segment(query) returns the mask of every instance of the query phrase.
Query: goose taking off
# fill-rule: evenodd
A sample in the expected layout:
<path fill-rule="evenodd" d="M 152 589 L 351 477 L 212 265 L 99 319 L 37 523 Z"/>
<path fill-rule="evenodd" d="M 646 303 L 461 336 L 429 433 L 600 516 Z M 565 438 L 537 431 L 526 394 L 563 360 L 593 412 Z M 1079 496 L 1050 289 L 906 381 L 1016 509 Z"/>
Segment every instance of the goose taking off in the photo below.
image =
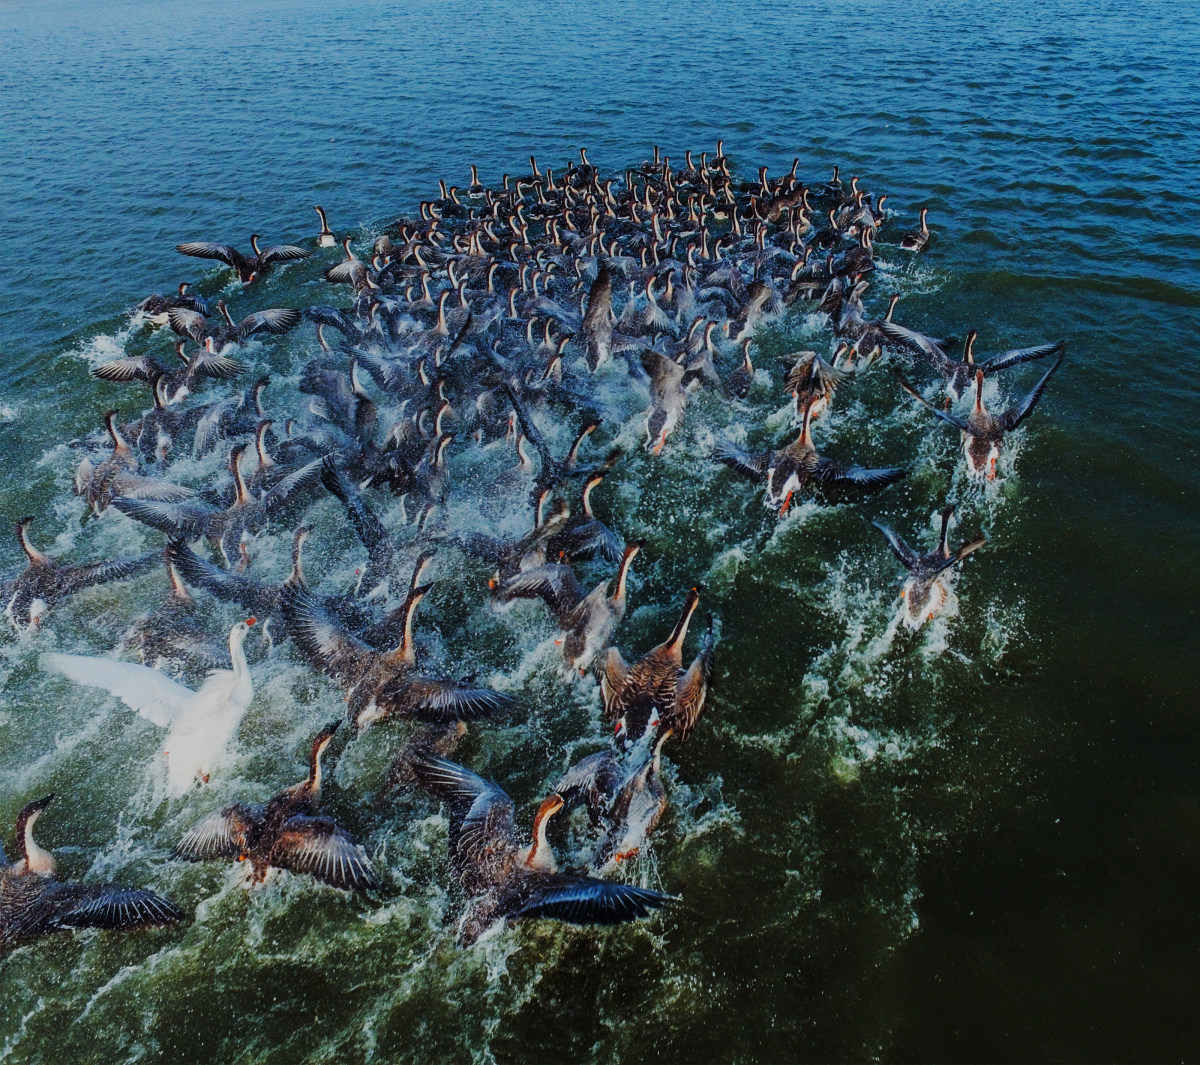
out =
<path fill-rule="evenodd" d="M 316 734 L 310 749 L 308 774 L 304 780 L 281 791 L 263 805 L 233 802 L 205 818 L 186 834 L 175 850 L 178 856 L 193 861 L 228 859 L 251 862 L 250 883 L 262 883 L 274 867 L 310 876 L 340 889 L 366 889 L 378 882 L 374 867 L 361 846 L 331 818 L 315 815 L 321 798 L 322 756 L 340 722 L 334 722 Z"/>
<path fill-rule="evenodd" d="M 33 840 L 33 828 L 41 814 L 55 797 L 51 794 L 24 807 L 18 815 L 16 823 L 16 860 L 7 863 L 0 849 L 0 949 L 59 931 L 89 928 L 120 930 L 165 926 L 181 921 L 185 915 L 174 903 L 151 892 L 112 884 L 91 884 L 60 879 L 54 857 Z"/>
<path fill-rule="evenodd" d="M 49 653 L 42 657 L 43 668 L 59 673 L 76 683 L 106 690 L 158 727 L 168 730 L 164 746 L 169 794 L 181 796 L 198 778 L 206 783 L 212 770 L 222 762 L 234 734 L 253 697 L 253 686 L 242 644 L 256 618 L 235 624 L 228 635 L 232 670 L 213 670 L 199 690 L 192 690 L 143 665 L 96 657 Z"/>
<path fill-rule="evenodd" d="M 465 945 L 475 941 L 492 926 L 505 920 L 548 918 L 579 924 L 615 925 L 643 917 L 674 900 L 660 892 L 592 877 L 560 874 L 545 835 L 549 819 L 565 806 L 562 796 L 554 794 L 541 803 L 534 819 L 530 842 L 523 842 L 516 829 L 513 800 L 496 784 L 446 759 L 430 758 L 416 760 L 413 767 L 423 788 L 446 803 L 450 821 L 450 866 L 469 900 L 459 928 L 459 941 Z"/>
<path fill-rule="evenodd" d="M 258 244 L 259 234 L 252 234 L 250 240 L 253 251 L 251 256 L 245 255 L 232 246 L 217 243 L 200 241 L 177 244 L 177 251 L 189 256 L 217 260 L 223 262 L 236 271 L 242 284 L 248 284 L 260 277 L 275 263 L 296 261 L 310 256 L 311 252 L 298 246 L 280 245 L 261 249 Z"/>

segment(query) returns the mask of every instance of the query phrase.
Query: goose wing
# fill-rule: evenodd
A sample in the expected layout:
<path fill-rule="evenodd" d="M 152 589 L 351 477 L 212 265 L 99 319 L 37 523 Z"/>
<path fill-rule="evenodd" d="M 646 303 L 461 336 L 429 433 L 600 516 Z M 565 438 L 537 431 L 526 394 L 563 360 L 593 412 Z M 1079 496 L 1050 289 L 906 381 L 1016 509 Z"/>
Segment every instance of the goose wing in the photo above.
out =
<path fill-rule="evenodd" d="M 275 262 L 297 261 L 308 258 L 312 253 L 308 250 L 294 245 L 279 245 L 268 247 L 262 251 L 259 260 L 263 265 Z"/>
<path fill-rule="evenodd" d="M 881 321 L 877 324 L 883 335 L 898 346 L 923 355 L 940 369 L 945 364 L 955 364 L 940 347 L 937 340 L 893 322 Z"/>
<path fill-rule="evenodd" d="M 767 452 L 752 454 L 727 441 L 722 441 L 717 444 L 713 452 L 713 457 L 742 476 L 753 481 L 760 482 L 766 479 L 771 453 Z"/>
<path fill-rule="evenodd" d="M 358 491 L 343 474 L 331 456 L 326 456 L 321 462 L 320 478 L 326 489 L 342 502 L 354 531 L 367 550 L 372 569 L 381 577 L 386 576 L 391 566 L 395 551 L 392 538 Z"/>
<path fill-rule="evenodd" d="M 972 433 L 972 430 L 967 421 L 932 404 L 904 378 L 898 371 L 896 377 L 900 386 L 940 419 L 963 432 Z"/>
<path fill-rule="evenodd" d="M 919 564 L 920 559 L 918 554 L 901 538 L 891 529 L 871 520 L 870 524 L 878 530 L 885 538 L 892 552 L 904 567 L 911 571 Z"/>
<path fill-rule="evenodd" d="M 822 457 L 817 460 L 812 472 L 813 480 L 822 483 L 851 484 L 862 487 L 881 487 L 903 479 L 907 474 L 907 469 L 903 467 L 885 468 L 866 468 L 855 466 L 847 466 L 830 459 Z"/>
<path fill-rule="evenodd" d="M 214 335 L 205 316 L 195 311 L 185 308 L 172 308 L 168 313 L 168 320 L 172 330 L 181 336 L 190 338 L 199 344 L 203 345 L 208 337 Z"/>
<path fill-rule="evenodd" d="M 997 416 L 997 420 L 1004 430 L 1008 432 L 1015 430 L 1033 411 L 1041 397 L 1049 381 L 1056 372 L 1062 363 L 1064 356 L 1060 353 L 1055 362 L 1030 392 L 1021 400 Z"/>
<path fill-rule="evenodd" d="M 144 571 L 156 561 L 157 552 L 148 552 L 140 556 L 108 560 L 92 563 L 60 568 L 58 573 L 59 587 L 63 594 L 69 594 L 94 585 L 122 579 Z"/>
<path fill-rule="evenodd" d="M 551 538 L 547 545 L 547 552 L 550 557 L 557 557 L 559 551 L 563 552 L 569 561 L 586 561 L 598 558 L 614 563 L 620 563 L 625 545 L 622 539 L 605 524 L 597 519 L 590 519 Z"/>
<path fill-rule="evenodd" d="M 514 821 L 514 805 L 507 793 L 496 784 L 449 760 L 433 757 L 414 760 L 413 767 L 418 780 L 425 789 L 445 802 L 449 816 L 449 840 L 451 860 L 460 879 L 475 885 L 494 883 L 505 877 L 509 860 L 518 843 Z"/>
<path fill-rule="evenodd" d="M 582 759 L 569 769 L 554 787 L 554 792 L 560 795 L 569 806 L 581 801 L 585 804 L 592 819 L 596 820 L 606 813 L 622 782 L 621 770 L 614 753 L 609 747 Z"/>
<path fill-rule="evenodd" d="M 609 647 L 606 653 L 600 676 L 601 695 L 606 714 L 611 720 L 616 718 L 616 709 L 621 695 L 629 680 L 630 668 L 616 647 Z"/>
<path fill-rule="evenodd" d="M 194 496 L 194 491 L 190 488 L 164 481 L 158 478 L 141 476 L 122 472 L 114 479 L 112 487 L 115 492 L 126 498 L 175 502 Z"/>
<path fill-rule="evenodd" d="M 946 559 L 940 563 L 934 572 L 939 573 L 951 567 L 987 543 L 987 537 L 981 536 L 962 545 Z"/>
<path fill-rule="evenodd" d="M 674 901 L 673 897 L 657 891 L 591 877 L 531 873 L 522 877 L 519 903 L 510 915 L 519 918 L 549 918 L 582 925 L 615 925 L 642 918 Z"/>
<path fill-rule="evenodd" d="M 581 602 L 585 594 L 571 566 L 558 563 L 551 563 L 520 572 L 502 583 L 496 591 L 497 598 L 508 600 L 515 598 L 542 598 L 557 617 L 563 618 Z"/>
<path fill-rule="evenodd" d="M 134 380 L 152 382 L 165 373 L 164 367 L 152 356 L 121 358 L 110 360 L 93 367 L 90 372 L 94 376 L 100 379 L 117 382 L 126 382 Z"/>
<path fill-rule="evenodd" d="M 158 927 L 176 923 L 184 919 L 184 912 L 171 901 L 150 891 L 127 888 L 116 884 L 94 885 L 68 883 L 51 892 L 55 902 L 71 900 L 56 915 L 53 922 L 56 927 L 125 930 L 146 927 Z"/>
<path fill-rule="evenodd" d="M 218 353 L 211 353 L 204 350 L 197 353 L 189 360 L 188 368 L 192 375 L 198 377 L 206 377 L 218 380 L 227 380 L 246 372 L 245 364 L 231 357 Z"/>
<path fill-rule="evenodd" d="M 116 509 L 142 523 L 162 531 L 177 539 L 194 540 L 206 535 L 213 526 L 213 519 L 222 513 L 193 503 L 178 503 L 122 497 L 114 498 L 112 504 Z"/>
<path fill-rule="evenodd" d="M 290 472 L 273 485 L 261 498 L 262 505 L 268 512 L 304 489 L 315 485 L 321 476 L 322 460 L 316 459 Z"/>
<path fill-rule="evenodd" d="M 195 241 L 182 243 L 177 245 L 177 251 L 188 256 L 210 259 L 219 260 L 236 269 L 241 270 L 243 266 L 250 265 L 249 261 L 233 246 L 210 242 Z"/>
<path fill-rule="evenodd" d="M 290 308 L 272 308 L 252 313 L 246 317 L 237 325 L 236 336 L 239 341 L 259 332 L 265 332 L 277 335 L 285 334 L 296 327 L 301 320 L 301 311 Z"/>
<path fill-rule="evenodd" d="M 279 592 L 277 588 L 266 585 L 245 576 L 221 569 L 199 556 L 182 541 L 174 540 L 167 547 L 168 556 L 186 582 L 196 587 L 202 588 L 224 601 L 237 603 L 256 614 L 268 615 L 278 606 Z"/>
<path fill-rule="evenodd" d="M 426 677 L 407 675 L 384 687 L 376 699 L 381 708 L 393 710 L 399 714 L 438 724 L 448 724 L 459 721 L 469 722 L 488 719 L 511 709 L 514 700 L 508 694 L 490 689 L 465 686 Z"/>
<path fill-rule="evenodd" d="M 351 636 L 329 618 L 315 597 L 305 586 L 288 582 L 284 585 L 280 600 L 289 635 L 310 663 L 347 687 L 353 686 L 359 679 L 376 652 L 364 643 Z"/>
<path fill-rule="evenodd" d="M 1052 356 L 1061 355 L 1065 350 L 1065 340 L 1061 339 L 1055 342 L 1018 349 L 1013 349 L 976 363 L 977 369 L 982 369 L 987 375 L 1011 366 Z"/>
<path fill-rule="evenodd" d="M 229 804 L 204 818 L 186 833 L 174 849 L 175 856 L 191 861 L 238 858 L 248 849 L 248 832 L 251 825 L 261 814 L 261 808 L 235 802 Z"/>
<path fill-rule="evenodd" d="M 41 655 L 42 668 L 59 673 L 78 684 L 104 689 L 157 726 L 166 728 L 192 705 L 196 693 L 172 680 L 157 670 L 133 663 L 95 657 L 71 655 L 51 652 Z"/>
<path fill-rule="evenodd" d="M 297 873 L 307 874 L 335 887 L 348 890 L 367 889 L 379 883 L 376 871 L 364 848 L 329 817 L 294 816 L 286 822 L 271 849 L 269 859 L 271 865 Z"/>
<path fill-rule="evenodd" d="M 711 675 L 713 644 L 712 618 L 710 614 L 708 630 L 699 652 L 687 671 L 677 680 L 674 710 L 670 716 L 670 723 L 682 742 L 686 740 L 696 725 L 705 707 L 707 694 L 707 686 Z"/>

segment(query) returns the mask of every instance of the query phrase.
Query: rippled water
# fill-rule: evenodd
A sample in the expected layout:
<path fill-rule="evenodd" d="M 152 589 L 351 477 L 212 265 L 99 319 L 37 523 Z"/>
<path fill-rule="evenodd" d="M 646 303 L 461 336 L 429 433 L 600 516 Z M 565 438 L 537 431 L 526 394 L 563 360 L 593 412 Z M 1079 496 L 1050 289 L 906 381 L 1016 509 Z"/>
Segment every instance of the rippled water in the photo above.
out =
<path fill-rule="evenodd" d="M 620 171 L 662 144 L 675 160 L 724 138 L 735 163 L 823 181 L 834 161 L 890 196 L 901 226 L 927 205 L 938 242 L 914 266 L 893 252 L 872 296 L 901 290 L 900 321 L 942 333 L 978 327 L 984 351 L 1066 335 L 1069 359 L 1027 429 L 1002 490 L 985 494 L 962 483 L 956 442 L 877 375 L 856 386 L 827 429 L 830 452 L 918 463 L 911 481 L 863 504 L 800 508 L 778 527 L 725 471 L 688 457 L 720 432 L 784 430 L 776 354 L 817 327 L 801 319 L 762 339 L 762 379 L 745 410 L 698 402 L 660 462 L 640 454 L 621 465 L 603 502 L 627 535 L 646 537 L 621 646 L 639 652 L 659 638 L 689 584 L 701 581 L 721 631 L 713 702 L 694 739 L 668 753 L 672 810 L 633 876 L 684 900 L 652 923 L 601 932 L 545 925 L 514 928 L 465 953 L 454 946 L 442 819 L 421 799 L 374 802 L 395 734 L 379 728 L 341 757 L 332 802 L 388 869 L 379 900 L 353 899 L 293 879 L 247 894 L 233 871 L 172 863 L 168 848 L 214 796 L 159 803 L 144 775 L 158 736 L 116 703 L 38 674 L 37 652 L 53 646 L 102 654 L 163 590 L 158 575 L 83 595 L 51 617 L 47 632 L 0 646 L 0 820 L 50 789 L 60 796 L 39 827 L 69 872 L 157 886 L 197 915 L 180 931 L 49 939 L 0 959 L 0 1055 L 19 1061 L 1190 1059 L 1200 1037 L 1197 590 L 1200 583 L 1196 338 L 1200 321 L 1197 15 L 1185 5 L 747 4 L 561 4 L 260 2 L 256 3 L 2 4 L 0 8 L 0 359 L 2 515 L 38 514 L 40 542 L 90 558 L 155 541 L 113 512 L 81 529 L 65 441 L 130 394 L 87 377 L 88 364 L 136 345 L 122 312 L 147 293 L 206 272 L 172 250 L 183 239 L 309 238 L 320 201 L 337 229 L 375 230 L 478 162 L 484 181 L 523 171 L 529 154 L 558 167 L 583 144 L 600 167 Z M 428 652 L 512 684 L 524 710 L 516 725 L 476 730 L 460 754 L 508 786 L 523 809 L 600 730 L 593 689 L 560 685 L 539 611 L 480 609 L 477 580 L 453 581 L 447 567 L 423 617 Z M 259 799 L 300 774 L 306 738 L 341 706 L 332 688 L 283 654 L 254 665 L 259 690 L 221 793 Z M 931 542 L 931 515 L 947 494 L 960 503 L 958 534 L 984 528 L 991 540 L 962 570 L 953 615 L 913 636 L 894 624 L 898 571 L 864 514 Z M 310 568 L 331 589 L 350 580 L 357 554 L 338 545 L 334 511 L 321 504 Z M 315 262 L 278 275 L 258 292 L 264 306 L 327 302 Z M 288 375 L 313 346 L 309 330 L 255 352 L 286 393 Z M 641 401 L 616 379 L 605 385 L 632 420 Z M 276 576 L 287 568 L 282 538 L 258 563 Z"/>

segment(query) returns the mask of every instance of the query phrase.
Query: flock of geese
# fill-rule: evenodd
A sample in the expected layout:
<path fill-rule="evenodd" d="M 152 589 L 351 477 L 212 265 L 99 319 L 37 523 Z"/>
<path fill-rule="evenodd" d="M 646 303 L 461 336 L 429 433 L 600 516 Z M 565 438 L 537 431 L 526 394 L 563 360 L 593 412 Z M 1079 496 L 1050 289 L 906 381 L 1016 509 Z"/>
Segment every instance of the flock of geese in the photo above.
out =
<path fill-rule="evenodd" d="M 182 242 L 178 252 L 223 264 L 219 287 L 231 300 L 252 297 L 262 276 L 341 244 L 341 258 L 324 269 L 331 305 L 257 310 L 236 321 L 222 298 L 211 305 L 188 285 L 141 301 L 135 314 L 175 340 L 172 356 L 125 356 L 91 371 L 151 403 L 136 419 L 107 412 L 102 436 L 85 439 L 74 488 L 94 516 L 139 523 L 163 542 L 145 555 L 77 565 L 36 548 L 29 516 L 15 524 L 28 565 L 2 582 L 6 616 L 19 628 L 36 628 L 69 595 L 163 565 L 168 598 L 132 625 L 116 658 L 44 653 L 42 668 L 113 695 L 162 730 L 167 795 L 213 794 L 212 811 L 174 844 L 179 860 L 246 862 L 251 883 L 285 870 L 348 891 L 378 890 L 379 871 L 351 830 L 321 810 L 323 759 L 343 720 L 341 714 L 312 739 L 306 776 L 259 806 L 221 793 L 221 769 L 255 688 L 244 645 L 251 631 L 263 631 L 271 653 L 292 656 L 328 678 L 345 695 L 344 737 L 387 722 L 406 723 L 385 791 L 424 791 L 447 811 L 449 866 L 464 899 L 458 938 L 467 944 L 507 918 L 612 924 L 645 917 L 673 898 L 619 878 L 653 833 L 668 804 L 661 763 L 667 741 L 686 742 L 705 714 L 714 650 L 713 617 L 693 627 L 701 595 L 686 590 L 675 628 L 646 653 L 628 659 L 619 648 L 632 568 L 644 544 L 626 539 L 592 508 L 621 452 L 599 444 L 613 415 L 595 382 L 646 392 L 645 449 L 661 453 L 698 390 L 711 389 L 733 404 L 774 384 L 751 362 L 757 332 L 794 305 L 819 314 L 833 334 L 827 352 L 793 352 L 781 385 L 795 415 L 795 439 L 760 453 L 719 441 L 712 457 L 757 486 L 781 517 L 797 494 L 835 484 L 871 492 L 904 478 L 906 469 L 863 466 L 819 451 L 813 435 L 840 390 L 886 353 L 933 371 L 945 381 L 945 404 L 898 380 L 936 418 L 960 431 L 969 475 L 994 479 L 1004 438 L 1029 416 L 1064 357 L 1062 340 L 976 359 L 974 330 L 954 356 L 955 340 L 927 336 L 893 321 L 897 295 L 880 318 L 865 311 L 877 243 L 919 253 L 932 238 L 922 209 L 918 229 L 897 234 L 879 196 L 839 176 L 811 189 L 791 172 L 738 181 L 721 145 L 677 167 L 660 154 L 617 176 L 601 174 L 584 152 L 559 173 L 537 167 L 487 188 L 473 167 L 466 187 L 447 187 L 360 252 L 349 235 L 339 242 L 320 206 L 321 232 L 303 246 Z M 567 771 L 527 822 L 503 788 L 450 758 L 467 728 L 514 712 L 514 698 L 426 660 L 414 632 L 434 564 L 485 568 L 493 601 L 541 600 L 570 684 L 595 676 L 612 738 Z M 13 860 L 0 856 L 0 946 L 70 927 L 126 929 L 181 921 L 180 907 L 148 890 L 65 880 L 32 834 L 52 795 L 20 810 Z M 924 554 L 879 525 L 905 572 L 905 619 L 916 628 L 943 608 L 953 567 L 985 542 L 981 536 L 951 548 L 947 507 L 937 546 Z M 524 534 L 506 537 L 458 527 L 449 517 L 457 454 L 510 448 L 514 465 L 492 484 L 471 486 L 494 512 L 529 514 Z M 362 560 L 349 593 L 320 595 L 305 576 L 306 511 L 331 497 Z M 309 322 L 317 337 L 289 406 L 247 363 L 252 347 Z M 999 414 L 984 408 L 984 379 L 1032 359 L 1050 362 L 1034 389 Z M 585 846 L 560 871 L 547 827 L 578 809 Z M 274 536 L 291 540 L 292 569 L 281 585 L 257 578 L 255 559 Z M 235 604 L 245 617 L 220 641 L 205 620 L 205 599 Z M 197 460 L 216 452 L 225 471 L 195 484 Z M 403 521 L 388 528 L 378 514 L 389 497 L 402 500 Z"/>

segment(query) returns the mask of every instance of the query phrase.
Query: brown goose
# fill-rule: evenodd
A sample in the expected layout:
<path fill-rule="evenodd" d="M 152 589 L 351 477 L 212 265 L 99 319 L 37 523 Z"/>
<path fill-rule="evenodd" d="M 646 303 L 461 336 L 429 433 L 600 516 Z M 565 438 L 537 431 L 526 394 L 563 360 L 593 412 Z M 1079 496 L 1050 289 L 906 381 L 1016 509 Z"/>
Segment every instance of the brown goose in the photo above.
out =
<path fill-rule="evenodd" d="M 714 644 L 711 618 L 699 652 L 687 670 L 683 668 L 682 650 L 691 618 L 699 603 L 699 594 L 695 588 L 688 593 L 683 612 L 670 637 L 632 665 L 627 664 L 616 647 L 609 648 L 604 660 L 600 678 L 601 693 L 606 716 L 615 723 L 617 737 L 629 745 L 638 742 L 655 721 L 673 729 L 683 742 L 690 736 L 705 708 Z"/>
<path fill-rule="evenodd" d="M 765 485 L 767 506 L 779 506 L 779 517 L 785 517 L 794 493 L 809 483 L 832 484 L 850 484 L 865 487 L 878 487 L 893 483 L 907 475 L 904 468 L 867 468 L 845 465 L 819 455 L 813 445 L 811 435 L 812 404 L 805 408 L 800 434 L 794 442 L 779 450 L 751 454 L 727 442 L 717 445 L 713 457 L 744 477 Z"/>
<path fill-rule="evenodd" d="M 905 602 L 905 622 L 908 627 L 915 629 L 934 617 L 945 605 L 949 592 L 948 583 L 949 569 L 988 542 L 983 535 L 963 543 L 952 553 L 948 546 L 947 539 L 949 523 L 955 509 L 952 505 L 944 508 L 941 514 L 941 529 L 937 549 L 921 555 L 889 528 L 873 521 L 870 523 L 883 534 L 892 552 L 909 573 L 901 594 Z"/>
<path fill-rule="evenodd" d="M 902 387 L 940 419 L 960 430 L 968 469 L 970 475 L 991 480 L 995 478 L 1000 446 L 1006 433 L 1014 431 L 1033 411 L 1051 378 L 1062 363 L 1064 356 L 1061 352 L 1052 366 L 1026 396 L 999 414 L 992 414 L 985 409 L 982 396 L 985 375 L 981 369 L 976 371 L 976 394 L 974 407 L 970 415 L 964 419 L 934 406 L 898 373 L 897 378 Z"/>
<path fill-rule="evenodd" d="M 211 352 L 219 352 L 229 345 L 242 343 L 250 337 L 260 333 L 283 335 L 295 328 L 302 319 L 301 311 L 291 308 L 272 308 L 251 313 L 239 322 L 234 321 L 224 301 L 219 299 L 216 305 L 225 324 L 214 327 L 203 313 L 183 308 L 172 309 L 168 316 L 171 328 L 178 336 L 189 338 L 206 348 L 211 339 Z"/>
<path fill-rule="evenodd" d="M 8 862 L 0 849 L 0 949 L 58 931 L 85 928 L 120 930 L 163 926 L 180 922 L 185 915 L 173 902 L 148 891 L 112 884 L 90 884 L 59 879 L 55 860 L 51 854 L 37 845 L 32 834 L 35 823 L 55 796 L 47 796 L 22 808 L 16 822 L 16 861 Z"/>
<path fill-rule="evenodd" d="M 931 235 L 927 225 L 928 208 L 922 208 L 920 212 L 920 220 L 918 230 L 905 234 L 901 240 L 901 247 L 907 250 L 920 251 L 926 247 Z"/>
<path fill-rule="evenodd" d="M 602 469 L 592 473 L 586 480 L 580 496 L 580 512 L 569 517 L 562 529 L 554 534 L 547 542 L 547 555 L 552 559 L 560 560 L 569 564 L 599 558 L 615 563 L 621 559 L 624 548 L 623 540 L 605 524 L 596 517 L 591 508 L 591 493 L 608 476 L 608 470 Z"/>
<path fill-rule="evenodd" d="M 622 863 L 635 857 L 657 826 L 668 803 L 666 791 L 661 780 L 661 752 L 663 744 L 673 733 L 673 728 L 667 727 L 659 732 L 647 757 L 629 776 L 618 791 L 608 812 L 608 829 L 597 855 L 598 874 L 602 876 L 608 875 Z"/>
<path fill-rule="evenodd" d="M 202 314 L 207 314 L 207 302 L 199 296 L 188 292 L 190 284 L 184 281 L 178 285 L 176 294 L 168 296 L 155 293 L 142 300 L 134 309 L 134 313 L 145 315 L 151 323 L 160 326 L 168 324 L 168 314 L 172 309 L 181 308 L 196 311 Z"/>
<path fill-rule="evenodd" d="M 233 802 L 201 821 L 183 837 L 176 849 L 177 856 L 193 861 L 228 859 L 251 862 L 250 884 L 263 883 L 272 868 L 308 875 L 337 888 L 350 890 L 371 888 L 378 882 L 376 872 L 363 847 L 331 818 L 315 816 L 321 795 L 321 759 L 339 724 L 336 720 L 316 735 L 310 749 L 308 776 L 301 782 L 282 790 L 262 806 Z"/>
<path fill-rule="evenodd" d="M 102 513 L 116 496 L 173 502 L 188 498 L 194 494 L 192 489 L 140 475 L 137 457 L 117 426 L 116 410 L 109 410 L 104 417 L 105 425 L 112 443 L 112 453 L 97 466 L 87 456 L 79 463 L 75 478 L 75 493 L 86 500 L 94 516 Z"/>
<path fill-rule="evenodd" d="M 280 600 L 289 635 L 311 665 L 330 676 L 346 690 L 347 716 L 360 731 L 375 721 L 401 716 L 441 724 L 487 718 L 511 707 L 511 696 L 490 689 L 469 687 L 421 675 L 416 671 L 416 651 L 411 631 L 417 606 L 432 586 L 419 583 L 431 556 L 426 554 L 415 567 L 405 603 L 395 612 L 402 634 L 396 647 L 383 652 L 347 633 L 338 622 L 329 617 L 304 582 L 298 564 L 284 585 Z M 299 539 L 295 554 L 299 559 Z"/>
<path fill-rule="evenodd" d="M 419 780 L 426 789 L 446 803 L 450 823 L 449 844 L 451 869 L 467 896 L 467 906 L 457 932 L 460 943 L 469 944 L 503 920 L 546 918 L 581 924 L 613 925 L 641 918 L 672 901 L 672 897 L 656 891 L 591 877 L 560 874 L 545 833 L 550 818 L 564 807 L 563 797 L 555 793 L 541 803 L 535 816 L 530 841 L 524 843 L 515 826 L 513 800 L 496 784 L 444 758 L 419 759 L 414 766 Z"/>
<path fill-rule="evenodd" d="M 4 603 L 4 614 L 16 626 L 38 625 L 45 614 L 69 595 L 94 585 L 128 577 L 148 569 L 153 563 L 157 553 L 152 551 L 136 557 L 107 560 L 88 564 L 62 565 L 36 548 L 29 539 L 28 530 L 34 519 L 28 516 L 15 522 L 17 536 L 28 561 L 27 568 L 16 574 L 0 581 L 0 598 Z"/>
<path fill-rule="evenodd" d="M 250 240 L 254 255 L 246 256 L 232 246 L 209 242 L 187 242 L 177 245 L 177 251 L 185 255 L 221 261 L 236 270 L 242 284 L 248 284 L 265 274 L 273 263 L 290 262 L 310 257 L 311 252 L 298 246 L 282 245 L 261 249 L 258 244 L 259 234 L 252 234 Z"/>

